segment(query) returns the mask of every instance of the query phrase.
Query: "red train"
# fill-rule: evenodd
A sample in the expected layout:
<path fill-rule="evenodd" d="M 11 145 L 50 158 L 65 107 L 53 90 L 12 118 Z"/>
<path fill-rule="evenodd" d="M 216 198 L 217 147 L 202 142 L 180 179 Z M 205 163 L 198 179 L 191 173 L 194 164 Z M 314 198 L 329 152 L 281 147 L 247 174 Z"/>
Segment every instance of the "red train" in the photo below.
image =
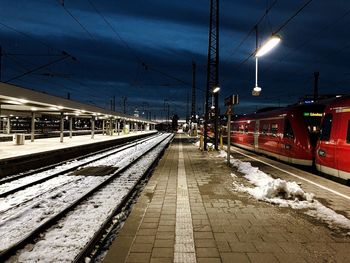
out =
<path fill-rule="evenodd" d="M 324 173 L 344 179 L 349 180 L 350 178 L 350 96 L 342 97 L 335 100 L 326 107 L 324 116 L 322 121 L 320 137 L 319 138 L 316 149 L 315 163 L 318 170 Z"/>
<path fill-rule="evenodd" d="M 231 125 L 231 138 L 232 144 L 241 147 L 271 156 L 286 162 L 301 165 L 312 166 L 315 155 L 315 150 L 322 117 L 324 110 L 324 105 L 318 104 L 306 104 L 266 111 L 259 112 L 234 119 Z"/>
<path fill-rule="evenodd" d="M 328 104 L 305 104 L 292 106 L 284 108 L 273 109 L 262 111 L 252 114 L 235 118 L 231 123 L 231 140 L 232 144 L 249 150 L 264 154 L 289 163 L 307 166 L 315 165 L 317 169 L 323 173 L 342 178 L 346 180 L 350 180 L 350 96 L 346 96 L 335 99 Z"/>

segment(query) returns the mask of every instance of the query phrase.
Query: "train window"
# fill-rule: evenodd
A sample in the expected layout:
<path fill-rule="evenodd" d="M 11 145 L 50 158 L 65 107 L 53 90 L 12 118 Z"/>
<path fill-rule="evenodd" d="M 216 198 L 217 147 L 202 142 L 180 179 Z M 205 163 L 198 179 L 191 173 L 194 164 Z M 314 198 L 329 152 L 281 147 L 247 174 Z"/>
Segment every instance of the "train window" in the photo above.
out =
<path fill-rule="evenodd" d="M 278 133 L 278 124 L 273 123 L 271 126 L 271 133 L 275 135 Z"/>
<path fill-rule="evenodd" d="M 244 132 L 247 133 L 248 133 L 248 125 L 245 125 L 245 127 Z"/>
<path fill-rule="evenodd" d="M 331 113 L 327 113 L 324 118 L 323 121 L 321 128 L 321 133 L 320 140 L 323 141 L 329 141 L 332 127 L 332 115 Z"/>
<path fill-rule="evenodd" d="M 349 145 L 350 143 L 350 119 L 348 122 L 347 135 L 347 139 L 346 140 Z"/>
<path fill-rule="evenodd" d="M 268 124 L 263 124 L 262 129 L 262 134 L 267 134 L 268 130 Z"/>
<path fill-rule="evenodd" d="M 289 119 L 286 119 L 285 122 L 284 133 L 284 137 L 286 137 L 292 139 L 294 138 L 294 133 L 290 122 Z"/>

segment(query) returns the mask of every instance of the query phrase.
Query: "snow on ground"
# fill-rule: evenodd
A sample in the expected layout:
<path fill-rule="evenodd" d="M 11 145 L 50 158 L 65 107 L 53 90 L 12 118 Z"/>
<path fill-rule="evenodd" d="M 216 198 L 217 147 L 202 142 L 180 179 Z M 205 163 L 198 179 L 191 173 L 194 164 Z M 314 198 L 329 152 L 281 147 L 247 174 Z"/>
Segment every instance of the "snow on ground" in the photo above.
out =
<path fill-rule="evenodd" d="M 165 142 L 145 156 L 140 159 L 136 164 L 123 173 L 117 178 L 75 209 L 64 218 L 55 226 L 50 229 L 42 236 L 41 240 L 32 246 L 29 250 L 25 249 L 21 251 L 18 262 L 53 262 L 64 261 L 71 262 L 99 229 L 107 218 L 112 214 L 115 208 L 128 193 L 130 189 L 134 186 L 168 142 L 172 138 L 168 138 Z"/>
<path fill-rule="evenodd" d="M 111 175 L 103 176 L 73 176 L 61 175 L 41 184 L 33 186 L 21 191 L 15 193 L 5 198 L 0 199 L 0 207 L 4 207 L 5 211 L 2 212 L 0 218 L 0 235 L 4 238 L 0 244 L 0 251 L 4 250 L 20 240 L 27 235 L 33 230 L 61 211 L 80 197 L 96 186 L 109 178 Z M 153 145 L 166 137 L 166 135 L 162 135 L 145 142 L 139 143 L 138 145 L 107 157 L 99 161 L 95 162 L 95 165 L 113 165 L 120 168 L 130 163 L 149 149 Z M 47 188 L 51 188 L 52 191 L 47 191 Z"/>
<path fill-rule="evenodd" d="M 350 220 L 344 216 L 337 213 L 331 209 L 328 208 L 315 199 L 313 194 L 307 193 L 294 181 L 287 181 L 279 178 L 275 179 L 262 171 L 257 167 L 253 167 L 250 162 L 246 162 L 235 159 L 231 155 L 231 165 L 237 168 L 237 171 L 241 173 L 253 186 L 249 186 L 235 182 L 233 182 L 234 190 L 247 193 L 257 199 L 284 207 L 290 207 L 294 209 L 305 209 L 304 213 L 320 220 L 328 224 L 330 227 L 335 228 L 339 227 L 350 230 Z M 227 153 L 221 150 L 217 157 L 226 157 Z M 231 173 L 232 178 L 237 180 L 237 175 Z"/>
<path fill-rule="evenodd" d="M 128 147 L 132 144 L 135 144 L 136 142 L 131 142 L 130 144 L 113 149 L 109 150 L 109 151 L 98 154 L 78 160 L 73 160 L 57 166 L 51 169 L 28 176 L 0 185 L 0 193 L 3 193 L 15 189 L 19 187 L 39 180 L 60 172 L 62 172 L 68 169 L 79 166 L 91 160 L 112 154 L 113 153 L 119 151 Z M 153 137 L 148 137 L 137 142 L 138 143 L 142 143 L 148 140 Z"/>

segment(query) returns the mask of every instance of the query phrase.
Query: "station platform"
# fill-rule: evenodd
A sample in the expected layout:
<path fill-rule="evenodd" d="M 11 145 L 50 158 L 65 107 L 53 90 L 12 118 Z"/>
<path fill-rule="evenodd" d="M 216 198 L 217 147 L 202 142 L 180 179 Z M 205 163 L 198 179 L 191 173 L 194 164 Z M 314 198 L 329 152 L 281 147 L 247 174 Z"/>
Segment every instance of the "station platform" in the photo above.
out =
<path fill-rule="evenodd" d="M 196 262 L 200 263 L 235 262 L 350 262 L 350 239 L 348 231 L 336 230 L 313 217 L 304 214 L 304 209 L 296 210 L 289 207 L 282 207 L 258 200 L 247 193 L 234 190 L 233 183 L 241 183 L 243 179 L 236 168 L 227 166 L 224 158 L 218 158 L 218 152 L 201 152 L 187 135 L 179 134 L 174 140 L 165 153 L 122 228 L 110 247 L 103 261 L 105 263 L 130 262 Z M 345 210 L 336 212 L 342 213 L 349 208 L 350 204 L 344 200 L 339 208 Z M 328 190 L 321 188 L 314 194 L 322 196 L 327 196 Z M 330 199 L 323 199 L 324 203 L 341 201 Z M 344 185 L 344 190 L 344 196 L 348 196 Z M 328 187 L 333 187 L 331 183 Z"/>
<path fill-rule="evenodd" d="M 60 137 L 37 139 L 33 142 L 27 139 L 23 145 L 17 145 L 12 141 L 0 142 L 0 176 L 21 172 L 18 168 L 22 167 L 28 170 L 28 167 L 35 168 L 45 164 L 46 165 L 78 156 L 109 147 L 125 142 L 131 138 L 140 138 L 158 132 L 156 131 L 140 131 L 136 132 L 132 132 L 128 134 L 112 135 L 95 134 L 93 139 L 91 139 L 91 135 L 86 135 L 74 136 L 71 138 L 65 136 L 63 142 L 60 142 Z"/>

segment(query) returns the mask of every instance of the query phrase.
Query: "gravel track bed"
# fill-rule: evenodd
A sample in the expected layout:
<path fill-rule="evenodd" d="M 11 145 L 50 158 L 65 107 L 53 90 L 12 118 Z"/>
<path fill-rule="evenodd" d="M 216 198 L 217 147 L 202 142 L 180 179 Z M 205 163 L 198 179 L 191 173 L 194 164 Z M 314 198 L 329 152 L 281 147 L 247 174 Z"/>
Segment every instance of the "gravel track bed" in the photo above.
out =
<path fill-rule="evenodd" d="M 80 205 L 47 231 L 38 242 L 23 249 L 19 252 L 18 262 L 72 262 L 82 249 L 102 226 L 105 221 L 113 212 L 115 208 L 135 185 L 147 170 L 155 159 L 170 140 L 170 138 L 138 161 L 130 168 L 121 174 L 121 175 Z"/>
<path fill-rule="evenodd" d="M 101 176 L 71 176 L 63 175 L 49 180 L 43 183 L 18 192 L 0 200 L 0 207 L 7 205 L 18 206 L 1 214 L 0 234 L 3 238 L 0 244 L 0 251 L 4 250 L 22 239 L 40 225 L 47 221 L 53 216 L 57 214 L 103 181 L 108 179 L 111 175 Z M 123 167 L 130 163 L 164 137 L 163 135 L 142 143 L 135 147 L 130 148 L 99 161 L 91 164 L 88 166 L 104 165 L 118 167 Z M 46 187 L 54 187 L 61 183 L 65 184 L 63 187 L 59 187 L 52 192 L 48 192 Z M 35 195 L 41 196 L 32 200 L 22 205 L 20 203 Z M 16 199 L 19 203 L 15 203 Z M 74 181 L 67 183 L 70 180 Z"/>

